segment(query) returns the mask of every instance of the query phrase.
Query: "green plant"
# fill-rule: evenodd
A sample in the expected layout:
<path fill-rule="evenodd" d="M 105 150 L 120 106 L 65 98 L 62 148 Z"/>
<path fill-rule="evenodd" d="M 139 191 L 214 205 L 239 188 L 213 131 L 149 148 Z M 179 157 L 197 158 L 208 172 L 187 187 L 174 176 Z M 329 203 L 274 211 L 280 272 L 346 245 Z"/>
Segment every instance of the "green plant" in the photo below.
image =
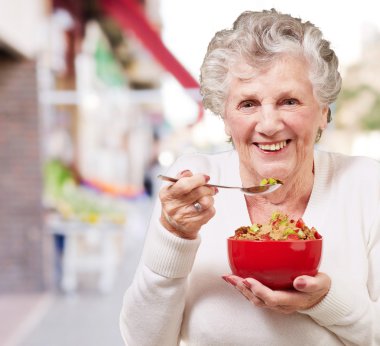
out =
<path fill-rule="evenodd" d="M 361 119 L 360 124 L 363 130 L 376 130 L 380 129 L 380 95 L 378 94 L 375 101 L 369 109 L 365 116 Z"/>

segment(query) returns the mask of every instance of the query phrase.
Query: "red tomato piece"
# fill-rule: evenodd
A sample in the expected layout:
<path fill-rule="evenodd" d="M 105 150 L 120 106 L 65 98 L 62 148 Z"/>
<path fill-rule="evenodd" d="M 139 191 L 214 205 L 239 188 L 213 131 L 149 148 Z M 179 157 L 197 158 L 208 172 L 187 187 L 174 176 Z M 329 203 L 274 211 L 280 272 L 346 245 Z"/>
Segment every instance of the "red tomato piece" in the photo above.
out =
<path fill-rule="evenodd" d="M 269 241 L 273 240 L 271 239 L 269 234 L 265 234 L 261 236 L 261 240 L 265 241 Z"/>
<path fill-rule="evenodd" d="M 301 229 L 303 229 L 305 226 L 305 224 L 303 220 L 302 219 L 301 217 L 297 222 L 296 224 L 296 228 L 297 227 Z"/>
<path fill-rule="evenodd" d="M 300 239 L 297 234 L 291 234 L 287 236 L 287 240 L 300 240 Z"/>

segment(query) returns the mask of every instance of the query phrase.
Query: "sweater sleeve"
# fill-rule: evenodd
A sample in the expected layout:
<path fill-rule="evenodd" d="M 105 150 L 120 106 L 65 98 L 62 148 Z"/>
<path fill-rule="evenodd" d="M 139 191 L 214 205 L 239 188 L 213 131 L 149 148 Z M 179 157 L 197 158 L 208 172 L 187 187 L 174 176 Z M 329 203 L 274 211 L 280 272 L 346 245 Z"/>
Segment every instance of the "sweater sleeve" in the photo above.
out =
<path fill-rule="evenodd" d="M 130 346 L 157 345 L 178 345 L 182 318 L 185 302 L 187 276 L 190 272 L 201 239 L 190 240 L 182 239 L 172 234 L 162 227 L 158 220 L 158 213 L 160 208 L 156 207 L 151 222 L 141 261 L 132 283 L 125 293 L 120 318 L 120 328 L 125 344 Z"/>
<path fill-rule="evenodd" d="M 329 292 L 322 302 L 310 309 L 301 311 L 300 312 L 308 315 L 312 318 L 320 325 L 330 330 L 339 337 L 345 345 L 380 345 L 380 279 L 380 207 L 376 217 L 376 221 L 371 230 L 368 245 L 368 278 L 366 287 L 361 287 L 351 280 L 343 278 L 334 278 Z"/>
<path fill-rule="evenodd" d="M 141 260 L 133 281 L 126 291 L 120 315 L 120 329 L 125 344 L 129 346 L 162 345 L 169 346 L 178 344 L 180 339 L 180 333 L 185 303 L 187 277 L 191 271 L 200 242 L 200 237 L 193 240 L 179 238 L 168 231 L 162 226 L 159 220 L 161 212 L 161 205 L 158 199 L 153 211 Z M 191 169 L 195 172 L 207 171 L 201 157 L 183 157 L 170 168 L 168 174 L 174 176 L 183 169 Z"/>

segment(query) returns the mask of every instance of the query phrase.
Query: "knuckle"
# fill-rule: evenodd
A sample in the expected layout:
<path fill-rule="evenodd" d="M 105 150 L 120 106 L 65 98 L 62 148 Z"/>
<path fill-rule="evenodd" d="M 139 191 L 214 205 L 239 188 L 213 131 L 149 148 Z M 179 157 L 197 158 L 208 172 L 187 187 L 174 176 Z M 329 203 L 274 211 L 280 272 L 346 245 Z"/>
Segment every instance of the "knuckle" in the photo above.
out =
<path fill-rule="evenodd" d="M 215 214 L 215 208 L 213 207 L 209 207 L 211 208 L 206 209 L 204 215 L 207 220 L 210 220 Z"/>
<path fill-rule="evenodd" d="M 212 207 L 208 210 L 210 210 L 209 213 L 210 213 L 210 217 L 213 217 L 216 213 L 216 211 L 214 207 Z"/>
<path fill-rule="evenodd" d="M 265 302 L 267 306 L 273 307 L 278 305 L 278 299 L 274 297 L 268 297 L 262 300 L 266 301 Z"/>
<path fill-rule="evenodd" d="M 216 194 L 216 191 L 214 187 L 206 186 L 201 186 L 202 192 L 204 195 L 213 196 Z"/>
<path fill-rule="evenodd" d="M 177 173 L 176 178 L 178 179 L 182 177 L 191 177 L 193 174 L 190 170 L 186 169 L 182 171 Z"/>
<path fill-rule="evenodd" d="M 179 179 L 177 183 L 174 183 L 176 184 L 171 186 L 174 187 L 175 187 L 175 191 L 176 195 L 181 195 L 189 192 L 190 190 L 191 192 L 191 186 L 190 186 L 188 181 L 185 180 L 187 179 Z"/>
<path fill-rule="evenodd" d="M 201 185 L 205 184 L 206 180 L 205 175 L 201 173 L 196 173 L 198 174 L 194 174 L 193 176 L 195 180 L 198 184 L 203 184 Z"/>
<path fill-rule="evenodd" d="M 213 206 L 214 202 L 213 198 L 206 196 L 203 197 L 199 199 L 199 203 L 201 203 L 204 208 L 207 209 L 211 208 Z"/>
<path fill-rule="evenodd" d="M 164 200 L 166 198 L 167 194 L 167 187 L 162 187 L 159 191 L 158 195 L 160 200 Z"/>
<path fill-rule="evenodd" d="M 170 204 L 166 204 L 163 208 L 163 209 L 167 215 L 168 215 L 173 219 L 179 218 L 178 217 L 178 211 L 176 207 Z"/>
<path fill-rule="evenodd" d="M 261 300 L 254 296 L 253 296 L 251 300 L 255 306 L 260 307 L 266 306 L 265 305 Z"/>

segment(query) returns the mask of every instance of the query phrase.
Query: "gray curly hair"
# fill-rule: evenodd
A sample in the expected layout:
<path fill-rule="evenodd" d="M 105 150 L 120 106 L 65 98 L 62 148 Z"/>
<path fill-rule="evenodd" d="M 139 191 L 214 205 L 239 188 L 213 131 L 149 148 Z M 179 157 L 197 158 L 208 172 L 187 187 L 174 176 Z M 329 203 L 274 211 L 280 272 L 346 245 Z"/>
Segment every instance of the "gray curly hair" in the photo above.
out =
<path fill-rule="evenodd" d="M 290 54 L 304 57 L 309 64 L 310 68 L 309 78 L 312 84 L 315 97 L 322 105 L 329 105 L 335 101 L 341 88 L 341 77 L 338 71 L 338 59 L 335 53 L 330 47 L 330 43 L 322 37 L 322 32 L 313 24 L 291 16 L 291 15 L 279 13 L 274 9 L 259 12 L 245 11 L 234 22 L 232 29 L 227 29 L 217 32 L 209 44 L 201 69 L 200 81 L 204 107 L 210 110 L 215 114 L 223 116 L 226 97 L 229 89 L 229 83 L 232 77 L 248 78 L 253 69 L 263 68 L 285 54 Z M 238 63 L 243 61 L 253 68 L 242 73 L 235 69 Z"/>

